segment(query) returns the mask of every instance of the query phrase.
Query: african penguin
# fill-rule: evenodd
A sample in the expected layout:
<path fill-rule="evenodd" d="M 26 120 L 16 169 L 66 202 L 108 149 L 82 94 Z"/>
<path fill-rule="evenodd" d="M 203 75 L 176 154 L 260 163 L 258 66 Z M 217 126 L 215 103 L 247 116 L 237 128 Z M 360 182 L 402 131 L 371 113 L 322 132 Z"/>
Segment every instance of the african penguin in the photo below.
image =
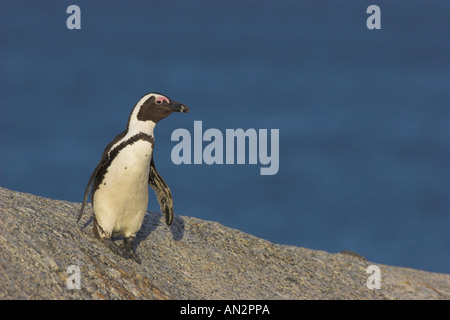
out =
<path fill-rule="evenodd" d="M 126 258 L 131 258 L 140 263 L 140 259 L 133 249 L 134 238 L 141 227 L 148 205 L 148 183 L 154 190 L 168 226 L 173 222 L 173 201 L 170 189 L 156 170 L 153 155 L 155 141 L 153 132 L 157 122 L 175 112 L 189 112 L 188 107 L 172 100 L 165 96 L 157 93 L 149 93 L 141 98 L 134 107 L 128 119 L 127 129 L 116 137 L 104 150 L 100 161 L 91 175 L 85 190 L 83 201 L 77 222 L 81 217 L 90 193 L 93 210 L 93 233 L 100 239 L 114 252 Z M 119 236 L 123 236 L 123 248 L 119 247 L 111 238 Z"/>

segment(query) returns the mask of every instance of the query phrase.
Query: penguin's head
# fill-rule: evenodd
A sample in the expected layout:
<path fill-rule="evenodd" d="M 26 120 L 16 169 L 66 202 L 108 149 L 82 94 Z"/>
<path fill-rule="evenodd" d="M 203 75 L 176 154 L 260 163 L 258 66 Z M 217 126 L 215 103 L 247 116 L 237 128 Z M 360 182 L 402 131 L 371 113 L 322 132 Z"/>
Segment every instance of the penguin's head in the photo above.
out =
<path fill-rule="evenodd" d="M 151 93 L 146 95 L 136 104 L 135 108 L 137 112 L 136 116 L 138 121 L 151 121 L 156 124 L 160 120 L 165 118 L 174 112 L 180 112 L 185 113 L 189 112 L 189 108 L 181 103 L 174 101 L 163 95 L 156 93 Z"/>

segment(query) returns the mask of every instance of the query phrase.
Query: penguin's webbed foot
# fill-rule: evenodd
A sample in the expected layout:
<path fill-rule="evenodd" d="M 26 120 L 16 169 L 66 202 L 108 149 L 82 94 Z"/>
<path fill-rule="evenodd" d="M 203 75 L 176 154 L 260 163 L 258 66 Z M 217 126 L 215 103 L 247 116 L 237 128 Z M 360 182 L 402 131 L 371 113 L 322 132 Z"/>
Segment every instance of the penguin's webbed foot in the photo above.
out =
<path fill-rule="evenodd" d="M 110 238 L 105 238 L 107 239 L 103 239 L 104 244 L 116 254 L 119 255 L 123 255 L 122 253 L 122 249 Z"/>
<path fill-rule="evenodd" d="M 134 250 L 133 249 L 133 245 L 134 239 L 133 237 L 129 237 L 129 238 L 124 237 L 123 240 L 123 250 L 122 255 L 127 259 L 131 258 L 132 259 L 138 263 L 141 264 L 141 260 Z"/>
<path fill-rule="evenodd" d="M 114 253 L 127 259 L 132 259 L 138 263 L 141 264 L 141 260 L 138 255 L 134 252 L 133 247 L 133 243 L 134 237 L 129 237 L 131 238 L 123 238 L 123 248 L 118 245 L 110 238 L 103 239 L 103 241 L 108 248 Z"/>

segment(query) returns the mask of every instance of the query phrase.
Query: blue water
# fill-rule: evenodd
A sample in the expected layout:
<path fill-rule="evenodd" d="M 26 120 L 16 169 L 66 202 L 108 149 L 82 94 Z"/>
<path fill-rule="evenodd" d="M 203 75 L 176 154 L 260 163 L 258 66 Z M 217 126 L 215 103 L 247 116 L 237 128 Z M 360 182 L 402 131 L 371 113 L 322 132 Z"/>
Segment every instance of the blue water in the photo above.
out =
<path fill-rule="evenodd" d="M 106 145 L 125 128 L 129 112 L 141 96 L 154 90 L 190 106 L 189 114 L 174 114 L 157 124 L 155 161 L 159 171 L 171 187 L 175 203 L 175 213 L 216 221 L 275 242 L 334 252 L 352 249 L 373 262 L 450 273 L 450 1 L 250 1 L 0 1 L 0 186 L 52 198 L 80 202 L 88 179 Z M 171 160 L 171 133 L 178 128 L 186 128 L 192 133 L 195 120 L 202 121 L 203 129 L 216 128 L 225 133 L 225 129 L 280 129 L 280 170 L 275 176 L 259 175 L 260 165 L 174 165 Z M 381 30 L 367 30 L 365 10 L 372 3 L 381 7 Z M 66 9 L 72 3 L 81 7 L 81 30 L 68 30 Z M 160 211 L 153 195 L 149 208 Z"/>

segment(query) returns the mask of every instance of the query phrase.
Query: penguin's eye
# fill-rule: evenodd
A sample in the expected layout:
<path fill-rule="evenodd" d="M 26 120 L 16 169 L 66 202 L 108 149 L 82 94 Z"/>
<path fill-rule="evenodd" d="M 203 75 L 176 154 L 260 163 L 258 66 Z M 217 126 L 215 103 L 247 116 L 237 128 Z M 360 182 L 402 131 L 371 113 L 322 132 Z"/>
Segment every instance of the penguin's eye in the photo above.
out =
<path fill-rule="evenodd" d="M 158 96 L 157 98 L 156 96 L 155 103 L 158 105 L 160 105 L 164 103 L 165 102 L 170 103 L 170 102 L 166 97 L 162 96 Z"/>

